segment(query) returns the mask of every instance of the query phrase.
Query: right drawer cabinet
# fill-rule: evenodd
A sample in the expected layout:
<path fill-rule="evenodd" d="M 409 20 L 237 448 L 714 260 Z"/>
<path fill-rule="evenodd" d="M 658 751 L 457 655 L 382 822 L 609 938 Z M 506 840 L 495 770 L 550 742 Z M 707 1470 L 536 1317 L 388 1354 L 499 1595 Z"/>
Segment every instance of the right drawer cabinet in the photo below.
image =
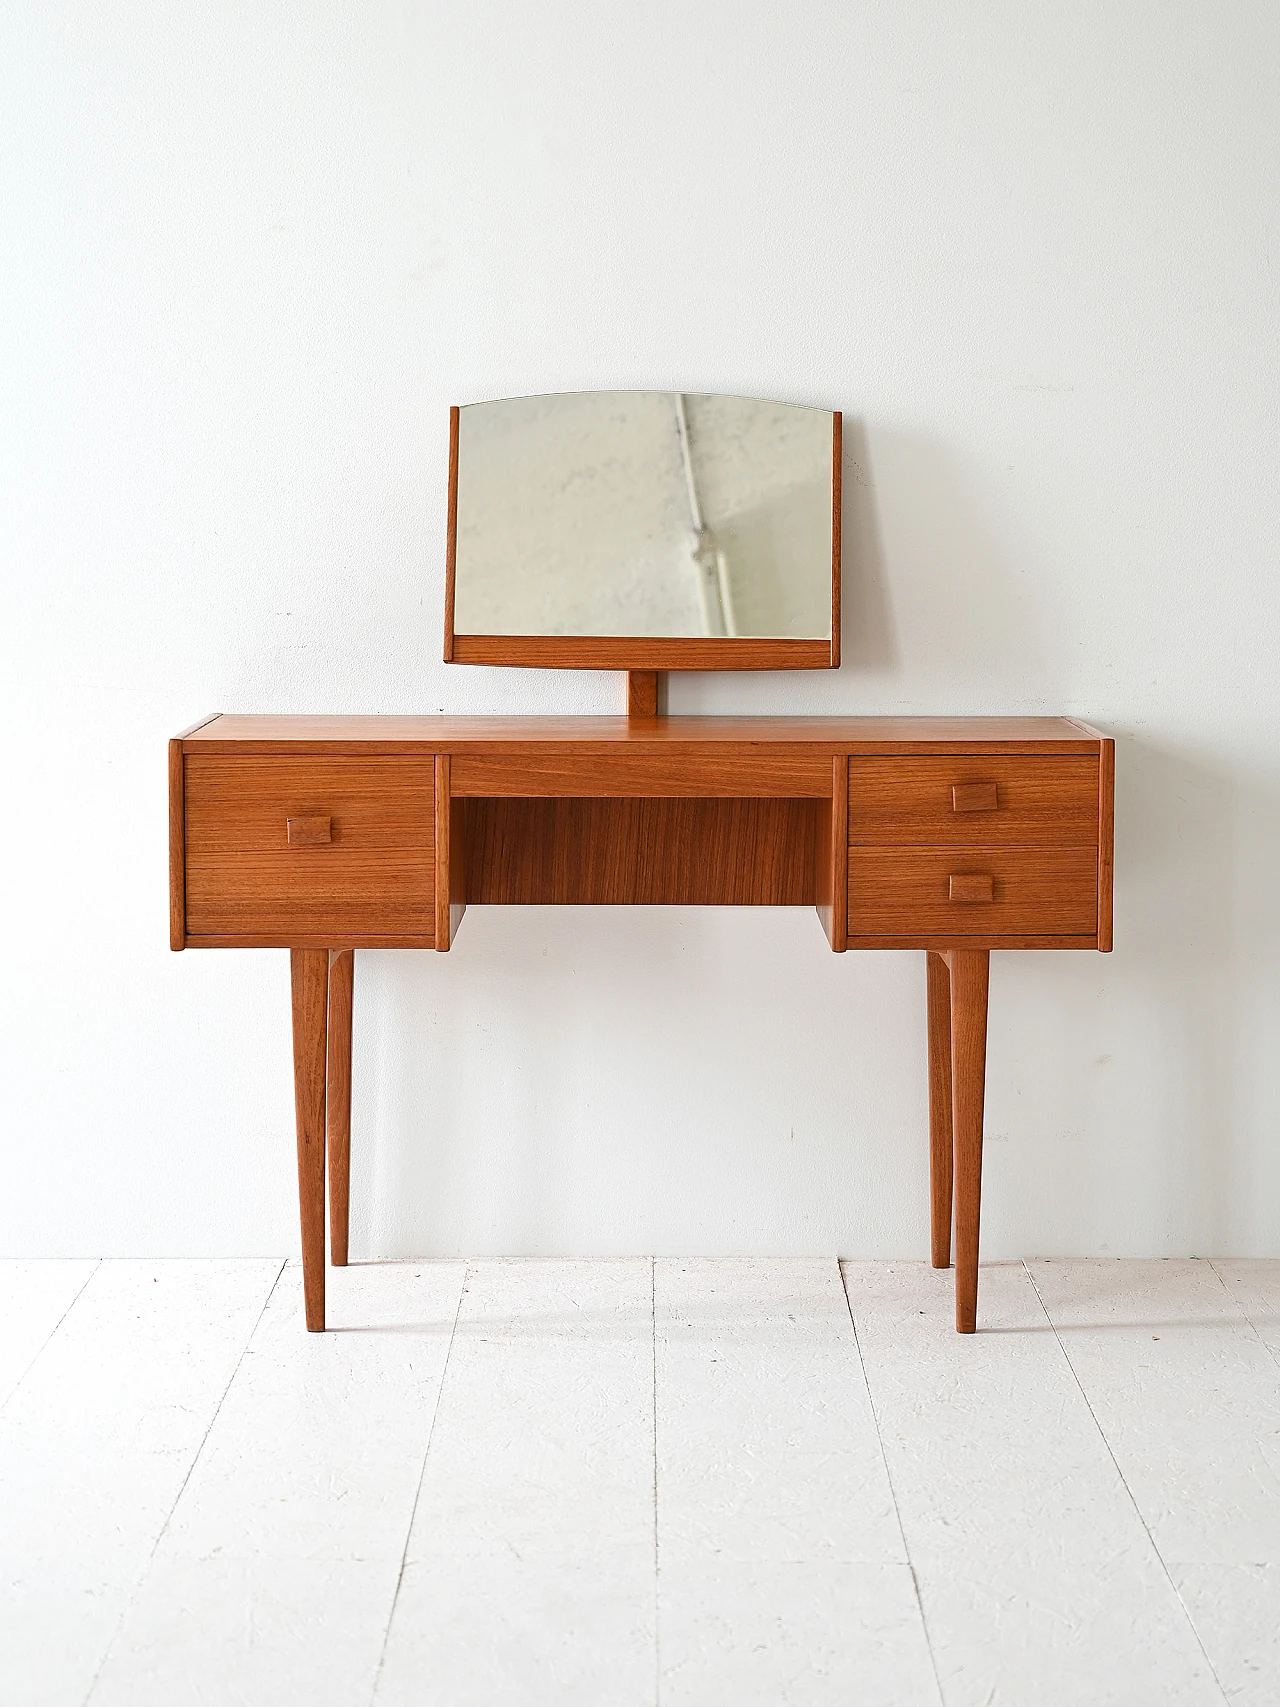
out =
<path fill-rule="evenodd" d="M 1098 755 L 959 754 L 851 758 L 848 777 L 848 932 L 851 939 L 1096 938 L 1098 931 L 1100 802 L 1100 765 Z"/>

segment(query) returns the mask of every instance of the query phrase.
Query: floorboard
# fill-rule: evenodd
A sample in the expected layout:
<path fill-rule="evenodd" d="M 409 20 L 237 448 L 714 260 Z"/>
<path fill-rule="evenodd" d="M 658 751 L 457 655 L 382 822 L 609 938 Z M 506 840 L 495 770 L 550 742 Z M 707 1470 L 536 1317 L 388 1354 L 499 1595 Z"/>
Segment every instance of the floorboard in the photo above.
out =
<path fill-rule="evenodd" d="M 953 1334 L 950 1275 L 916 1262 L 626 1260 L 358 1264 L 329 1274 L 329 1334 L 304 1333 L 299 1268 L 276 1261 L 0 1265 L 0 1704 L 9 1707 L 502 1707 L 848 1707 L 1226 1707 L 1275 1707 L 1280 1685 L 1280 1262 L 1040 1262 L 985 1265 L 979 1334 Z"/>
<path fill-rule="evenodd" d="M 1223 1286 L 1280 1366 L 1280 1260 L 1245 1260 L 1217 1259 L 1212 1266 Z"/>
<path fill-rule="evenodd" d="M 1280 1560 L 1280 1382 L 1275 1361 L 1235 1296 L 1207 1261 L 1097 1262 L 1034 1262 L 1028 1266 L 1076 1377 L 1162 1558 L 1171 1564 L 1243 1564 Z"/>
<path fill-rule="evenodd" d="M 988 1265 L 982 1270 L 982 1332 L 970 1338 L 945 1331 L 953 1276 L 918 1264 L 845 1264 L 846 1285 L 946 1707 L 987 1707 L 988 1702 L 1035 1702 L 1038 1707 L 1171 1707 L 1220 1707 L 1223 1696 L 1022 1264 Z"/>
<path fill-rule="evenodd" d="M 97 1267 L 96 1261 L 12 1261 L 0 1263 L 0 1408 L 1 1410 Z"/>
<path fill-rule="evenodd" d="M 302 1332 L 301 1268 L 288 1266 L 259 1323 L 89 1702 L 91 1707 L 186 1707 L 216 1699 L 282 1707 L 305 1698 L 310 1707 L 344 1707 L 369 1700 L 387 1627 L 464 1278 L 460 1262 L 350 1266 L 330 1273 L 327 1305 L 328 1333 Z M 223 1654 L 230 1662 L 211 1698 L 209 1670 L 191 1663 L 193 1654 Z"/>
<path fill-rule="evenodd" d="M 658 1260 L 655 1271 L 659 1565 L 707 1559 L 744 1562 L 905 1564 L 907 1558 L 838 1266 L 834 1260 Z"/>
<path fill-rule="evenodd" d="M 380 1707 L 489 1707 L 505 1701 L 566 1707 L 650 1707 L 654 1699 L 654 1566 L 652 1266 L 648 1260 L 480 1263 L 469 1270 L 376 1695 Z"/>
<path fill-rule="evenodd" d="M 838 1266 L 835 1261 L 668 1261 L 655 1264 L 658 1533 L 658 1642 L 661 1700 L 675 1707 L 731 1698 L 736 1704 L 850 1700 L 876 1707 L 937 1700 L 927 1642 Z"/>
<path fill-rule="evenodd" d="M 1280 1263 L 1165 1261 L 1034 1262 L 1028 1266 L 1086 1397 L 1187 1611 L 1203 1649 L 1233 1707 L 1272 1707 L 1280 1697 L 1280 1372 Z"/>
<path fill-rule="evenodd" d="M 279 1272 L 280 1262 L 104 1262 L 93 1274 L 0 1413 L 0 1699 L 17 1707 L 80 1707 L 130 1603 Z"/>

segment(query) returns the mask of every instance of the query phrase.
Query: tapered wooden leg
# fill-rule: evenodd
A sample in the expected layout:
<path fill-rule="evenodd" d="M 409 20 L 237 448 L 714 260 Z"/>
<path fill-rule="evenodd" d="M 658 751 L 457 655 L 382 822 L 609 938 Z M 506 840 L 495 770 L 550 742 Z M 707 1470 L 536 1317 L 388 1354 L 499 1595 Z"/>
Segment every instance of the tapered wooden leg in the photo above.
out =
<path fill-rule="evenodd" d="M 323 1331 L 325 1324 L 325 1140 L 328 973 L 328 950 L 291 949 L 291 973 L 294 1071 L 300 1213 L 306 1326 L 309 1331 Z"/>
<path fill-rule="evenodd" d="M 348 1265 L 352 1027 L 354 950 L 330 952 L 329 969 L 327 1067 L 327 1145 L 329 1204 L 330 1261 L 335 1267 Z"/>
<path fill-rule="evenodd" d="M 927 952 L 927 997 L 931 1205 L 931 1258 L 934 1268 L 950 1267 L 953 1200 L 953 1165 L 950 977 L 946 962 L 940 953 Z"/>
<path fill-rule="evenodd" d="M 949 952 L 950 986 L 956 1266 L 955 1280 L 957 1332 L 973 1333 L 976 1328 L 983 1123 L 989 974 L 989 952 L 965 950 Z"/>

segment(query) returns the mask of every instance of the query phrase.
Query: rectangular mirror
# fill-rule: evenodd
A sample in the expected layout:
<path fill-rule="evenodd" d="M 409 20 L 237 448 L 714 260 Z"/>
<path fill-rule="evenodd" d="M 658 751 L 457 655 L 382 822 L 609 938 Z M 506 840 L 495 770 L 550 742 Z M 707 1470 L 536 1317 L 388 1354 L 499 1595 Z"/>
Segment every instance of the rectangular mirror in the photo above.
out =
<path fill-rule="evenodd" d="M 835 667 L 839 660 L 841 414 L 807 407 L 707 394 L 617 391 L 556 394 L 479 403 L 452 410 L 445 641 L 446 661 L 641 670 Z"/>

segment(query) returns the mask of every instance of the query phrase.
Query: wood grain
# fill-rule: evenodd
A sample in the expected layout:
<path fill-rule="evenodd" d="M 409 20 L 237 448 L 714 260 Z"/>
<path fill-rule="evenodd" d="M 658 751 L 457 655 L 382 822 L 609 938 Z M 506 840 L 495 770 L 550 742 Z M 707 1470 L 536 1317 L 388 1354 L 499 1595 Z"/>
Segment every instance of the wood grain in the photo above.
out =
<path fill-rule="evenodd" d="M 292 849 L 285 853 L 232 852 L 188 855 L 188 946 L 213 946 L 209 938 L 234 939 L 239 946 L 300 946 L 309 941 L 330 946 L 336 942 L 368 947 L 383 941 L 406 946 L 434 946 L 434 853 L 429 843 L 425 850 L 345 851 L 340 860 L 330 861 L 322 849 Z"/>
<path fill-rule="evenodd" d="M 1111 952 L 1113 943 L 1114 829 L 1114 739 L 1103 737 L 1101 743 L 1099 786 L 1099 853 L 1098 886 L 1099 901 L 1098 946 L 1102 952 Z"/>
<path fill-rule="evenodd" d="M 194 735 L 219 719 L 221 713 L 208 713 L 168 742 L 169 872 L 170 946 L 172 951 L 181 951 L 187 946 L 186 915 L 185 774 L 184 744 L 187 738 Z"/>
<path fill-rule="evenodd" d="M 174 738 L 168 742 L 168 801 L 170 946 L 172 951 L 182 951 L 186 945 L 186 858 L 185 835 L 184 762 L 182 738 Z"/>
<path fill-rule="evenodd" d="M 936 952 L 926 953 L 927 1045 L 930 1137 L 931 1261 L 934 1268 L 950 1267 L 953 1202 L 953 1161 L 950 978 L 946 960 Z"/>
<path fill-rule="evenodd" d="M 467 896 L 474 903 L 751 905 L 813 906 L 817 808 L 813 801 L 788 799 L 492 799 L 468 802 Z"/>
<path fill-rule="evenodd" d="M 346 1266 L 348 1262 L 354 952 L 348 948 L 329 954 L 328 979 L 326 1132 L 330 1233 L 330 1260 L 334 1266 Z"/>
<path fill-rule="evenodd" d="M 325 1324 L 325 1153 L 328 980 L 329 955 L 327 950 L 293 949 L 290 955 L 295 1102 L 300 1218 L 306 1325 L 309 1332 L 323 1331 Z"/>
<path fill-rule="evenodd" d="M 846 946 L 851 950 L 909 950 L 945 953 L 957 948 L 1014 951 L 1095 951 L 1098 946 L 1096 933 L 1080 934 L 991 933 L 917 932 L 912 933 L 849 934 Z"/>
<path fill-rule="evenodd" d="M 999 936 L 1006 934 L 1097 936 L 1097 853 L 1093 848 L 1035 849 L 859 848 L 849 848 L 849 937 L 884 935 L 927 937 Z M 969 874 L 993 879 L 993 900 L 956 902 L 950 898 L 952 878 Z"/>
<path fill-rule="evenodd" d="M 329 844 L 332 840 L 331 818 L 327 815 L 306 817 L 291 817 L 286 820 L 286 839 L 291 846 L 316 846 Z"/>
<path fill-rule="evenodd" d="M 434 802 L 434 765 L 420 756 L 388 757 L 287 755 L 266 757 L 251 751 L 230 755 L 186 755 L 186 828 L 188 851 L 202 853 L 241 851 L 289 853 L 288 819 L 328 819 L 331 839 L 316 851 L 318 860 L 336 859 L 344 849 L 410 851 L 430 844 Z M 294 849 L 297 864 L 305 864 L 311 848 Z"/>
<path fill-rule="evenodd" d="M 607 744 L 639 748 L 693 744 L 808 745 L 832 755 L 920 755 L 1079 754 L 1097 758 L 1099 744 L 1070 719 L 1046 717 L 661 717 L 651 720 L 611 716 L 493 716 L 483 717 L 370 715 L 296 716 L 224 714 L 183 741 L 187 753 L 242 753 L 248 744 L 258 754 L 307 752 L 364 757 L 443 752 L 455 754 L 478 747 L 517 753 L 528 743 Z"/>
<path fill-rule="evenodd" d="M 843 952 L 847 944 L 848 853 L 845 826 L 847 819 L 847 786 L 848 766 L 842 756 L 833 760 L 832 792 L 830 799 L 818 801 L 815 843 L 815 899 L 819 917 L 833 952 Z"/>
<path fill-rule="evenodd" d="M 988 903 L 994 901 L 994 880 L 992 875 L 971 873 L 952 873 L 949 879 L 949 898 L 952 902 L 965 903 Z"/>
<path fill-rule="evenodd" d="M 842 491 L 843 458 L 842 445 L 842 412 L 834 411 L 832 419 L 832 528 L 831 553 L 832 559 L 831 602 L 830 667 L 836 669 L 840 668 L 841 628 Z"/>
<path fill-rule="evenodd" d="M 859 757 L 849 761 L 850 841 L 866 845 L 1079 846 L 1096 846 L 1098 833 L 1098 760 L 1094 756 L 978 755 Z M 994 800 L 994 810 L 979 804 Z"/>
<path fill-rule="evenodd" d="M 952 785 L 952 810 L 956 813 L 983 812 L 996 812 L 999 804 L 997 783 L 992 782 L 976 782 Z"/>
<path fill-rule="evenodd" d="M 323 948 L 327 951 L 337 939 L 355 948 L 404 949 L 432 949 L 435 945 L 434 928 L 424 933 L 409 930 L 374 932 L 354 931 L 340 928 L 345 921 L 337 915 L 323 921 L 325 928 L 313 930 L 293 929 L 271 932 L 231 932 L 188 935 L 188 948 Z"/>
<path fill-rule="evenodd" d="M 452 829 L 450 779 L 451 760 L 449 755 L 438 755 L 435 762 L 434 829 L 434 889 L 435 905 L 434 922 L 436 951 L 447 952 L 451 943 L 449 885 L 451 865 L 451 833 Z"/>
<path fill-rule="evenodd" d="M 628 670 L 627 675 L 627 717 L 656 717 L 658 713 L 659 691 L 659 672 Z"/>
<path fill-rule="evenodd" d="M 435 837 L 435 930 L 437 951 L 448 951 L 466 908 L 466 832 L 465 803 L 451 794 L 450 756 L 442 754 L 436 761 Z"/>
<path fill-rule="evenodd" d="M 467 820 L 468 807 L 465 801 L 450 797 L 450 859 L 448 877 L 448 890 L 450 906 L 450 944 L 455 939 L 466 908 L 467 862 L 467 847 L 468 843 Z"/>
<path fill-rule="evenodd" d="M 187 938 L 263 939 L 288 946 L 305 940 L 364 945 L 378 938 L 434 941 L 434 763 L 414 754 L 399 758 L 233 755 L 186 754 Z M 332 841 L 314 846 L 289 845 L 288 819 L 330 818 Z"/>
<path fill-rule="evenodd" d="M 952 951 L 948 956 L 950 983 L 952 1075 L 952 1116 L 954 1143 L 956 1332 L 967 1334 L 975 1333 L 978 1277 L 989 970 L 988 952 Z"/>
<path fill-rule="evenodd" d="M 175 738 L 185 743 L 188 738 L 194 737 L 199 733 L 205 731 L 213 724 L 223 717 L 223 712 L 211 712 L 197 720 L 178 733 Z"/>
<path fill-rule="evenodd" d="M 530 742 L 515 753 L 477 749 L 456 754 L 452 760 L 452 790 L 459 797 L 591 796 L 604 798 L 671 797 L 701 798 L 794 797 L 830 798 L 831 759 L 819 749 L 755 746 L 702 748 L 695 744 L 649 748 L 583 745 L 579 750 Z"/>
<path fill-rule="evenodd" d="M 587 636 L 580 637 L 479 635 L 454 634 L 452 662 L 520 667 L 615 670 L 658 670 L 737 671 L 818 669 L 831 667 L 831 647 L 828 639 Z"/>
<path fill-rule="evenodd" d="M 457 405 L 449 407 L 449 442 L 445 587 L 445 603 L 443 629 L 443 658 L 446 663 L 453 661 L 457 526 L 457 498 L 459 431 L 460 414 Z"/>

